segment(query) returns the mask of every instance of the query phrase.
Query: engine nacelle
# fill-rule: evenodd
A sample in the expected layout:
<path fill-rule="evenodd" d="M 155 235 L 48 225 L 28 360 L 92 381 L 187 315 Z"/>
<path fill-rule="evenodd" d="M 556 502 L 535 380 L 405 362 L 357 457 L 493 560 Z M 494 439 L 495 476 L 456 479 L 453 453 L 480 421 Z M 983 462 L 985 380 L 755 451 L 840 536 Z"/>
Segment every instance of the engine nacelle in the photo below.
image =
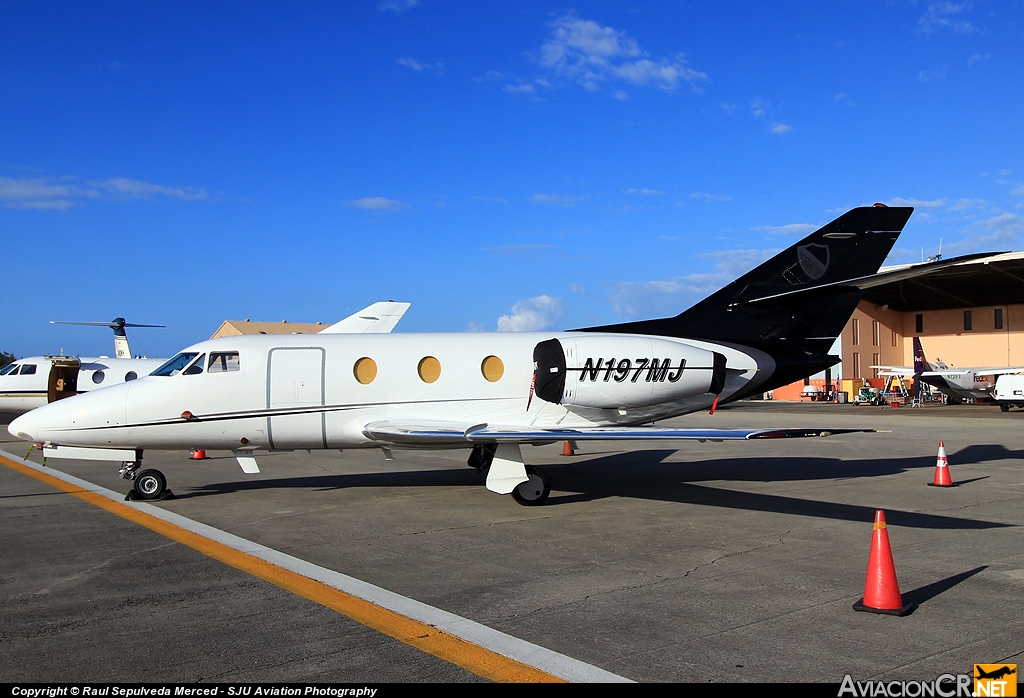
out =
<path fill-rule="evenodd" d="M 584 336 L 564 336 L 539 343 L 534 350 L 535 376 L 535 394 L 546 401 L 562 405 L 610 409 L 622 407 L 644 407 L 678 400 L 707 393 L 718 394 L 724 387 L 726 375 L 726 360 L 724 355 L 679 342 L 647 337 L 596 334 Z"/>

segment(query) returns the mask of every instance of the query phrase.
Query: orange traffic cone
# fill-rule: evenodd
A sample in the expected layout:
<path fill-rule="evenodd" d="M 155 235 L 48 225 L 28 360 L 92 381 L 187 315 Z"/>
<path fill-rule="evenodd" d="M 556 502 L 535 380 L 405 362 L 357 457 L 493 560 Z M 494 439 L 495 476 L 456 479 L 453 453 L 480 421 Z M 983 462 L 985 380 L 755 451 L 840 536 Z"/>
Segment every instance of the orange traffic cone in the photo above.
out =
<path fill-rule="evenodd" d="M 944 447 L 944 442 L 940 441 L 937 458 L 933 481 L 928 486 L 946 487 L 950 487 L 954 486 L 951 480 L 948 465 L 948 461 Z"/>
<path fill-rule="evenodd" d="M 575 453 L 576 443 L 571 441 L 567 440 L 564 442 L 562 456 L 572 456 L 576 455 Z"/>
<path fill-rule="evenodd" d="M 192 449 L 191 452 L 190 459 L 195 460 L 200 460 L 207 459 L 206 451 L 202 449 Z"/>
<path fill-rule="evenodd" d="M 904 605 L 900 593 L 883 510 L 876 510 L 865 588 L 864 597 L 853 605 L 854 610 L 901 616 L 908 614 L 913 608 L 913 604 Z"/>

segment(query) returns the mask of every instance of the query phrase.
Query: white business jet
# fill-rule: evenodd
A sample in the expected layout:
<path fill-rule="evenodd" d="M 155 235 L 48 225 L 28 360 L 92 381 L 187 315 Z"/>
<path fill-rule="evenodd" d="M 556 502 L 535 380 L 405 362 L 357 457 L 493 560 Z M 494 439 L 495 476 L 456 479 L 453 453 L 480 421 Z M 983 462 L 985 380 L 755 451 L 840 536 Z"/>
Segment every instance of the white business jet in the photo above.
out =
<path fill-rule="evenodd" d="M 115 352 L 118 357 L 39 356 L 24 358 L 0 369 L 0 412 L 20 414 L 62 399 L 133 380 L 148 375 L 166 362 L 166 358 L 133 358 L 124 327 L 160 327 L 164 326 L 126 323 L 123 318 L 116 318 L 109 323 L 79 322 L 51 322 L 51 324 L 67 324 L 109 327 L 114 330 Z M 322 330 L 321 334 L 364 333 L 388 333 L 394 328 L 411 304 L 382 301 L 371 305 Z"/>
<path fill-rule="evenodd" d="M 245 473 L 259 472 L 254 453 L 262 450 L 381 448 L 389 458 L 392 447 L 470 449 L 469 465 L 487 471 L 486 488 L 526 504 L 543 503 L 551 489 L 542 471 L 525 466 L 520 446 L 570 440 L 698 439 L 711 441 L 818 436 L 869 429 L 684 429 L 643 426 L 662 419 L 707 409 L 784 385 L 835 364 L 840 359 L 827 353 L 860 300 L 864 288 L 922 274 L 963 258 L 877 275 L 877 271 L 914 209 L 879 206 L 853 209 L 676 317 L 560 332 L 534 333 L 260 335 L 223 338 L 192 344 L 147 377 L 121 386 L 49 405 L 16 419 L 8 429 L 17 438 L 44 443 L 45 456 L 122 461 L 122 476 L 135 481 L 130 497 L 152 500 L 166 495 L 166 478 L 158 470 L 140 470 L 144 449 L 200 448 L 232 450 Z"/>

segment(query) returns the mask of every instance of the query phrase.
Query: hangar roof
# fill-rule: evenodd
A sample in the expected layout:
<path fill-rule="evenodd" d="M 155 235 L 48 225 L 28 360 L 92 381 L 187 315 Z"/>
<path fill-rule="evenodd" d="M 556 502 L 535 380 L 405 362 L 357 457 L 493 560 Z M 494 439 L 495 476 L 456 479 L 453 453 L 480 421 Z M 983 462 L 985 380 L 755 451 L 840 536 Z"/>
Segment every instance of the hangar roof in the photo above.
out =
<path fill-rule="evenodd" d="M 254 322 L 247 319 L 243 321 L 225 320 L 210 339 L 229 336 L 260 334 L 314 334 L 326 329 L 327 325 L 318 322 L 314 324 L 302 323 L 290 323 L 286 321 L 276 322 Z"/>
<path fill-rule="evenodd" d="M 864 300 L 902 312 L 1017 304 L 1024 304 L 1024 252 L 1007 252 L 968 261 L 915 278 L 894 282 L 865 290 Z M 880 272 L 902 269 L 914 265 L 899 265 L 880 268 Z"/>

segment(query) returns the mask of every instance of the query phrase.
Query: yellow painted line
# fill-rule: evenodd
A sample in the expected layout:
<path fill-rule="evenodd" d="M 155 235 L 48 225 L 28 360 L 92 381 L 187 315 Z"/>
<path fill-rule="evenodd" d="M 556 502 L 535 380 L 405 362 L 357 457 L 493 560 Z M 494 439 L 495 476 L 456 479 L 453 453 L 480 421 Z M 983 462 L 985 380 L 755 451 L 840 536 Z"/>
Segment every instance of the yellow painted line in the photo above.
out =
<path fill-rule="evenodd" d="M 567 682 L 563 679 L 507 657 L 314 580 L 192 532 L 131 507 L 0 456 L 0 462 L 12 469 L 196 550 L 210 557 L 333 610 L 362 624 L 427 653 L 461 667 L 479 676 L 498 682 Z"/>

